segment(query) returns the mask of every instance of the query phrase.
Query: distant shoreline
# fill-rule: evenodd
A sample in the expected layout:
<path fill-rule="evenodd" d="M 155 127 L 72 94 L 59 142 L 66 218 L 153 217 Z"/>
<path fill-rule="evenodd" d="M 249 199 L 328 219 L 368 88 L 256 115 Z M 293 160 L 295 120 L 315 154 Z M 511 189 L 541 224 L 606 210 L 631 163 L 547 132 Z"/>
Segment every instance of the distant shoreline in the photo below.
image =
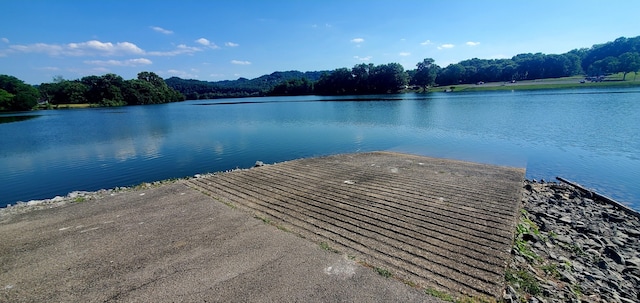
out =
<path fill-rule="evenodd" d="M 621 75 L 613 75 L 600 82 L 594 82 L 586 81 L 583 76 L 579 76 L 560 78 L 552 78 L 529 80 L 525 80 L 514 82 L 494 82 L 478 84 L 466 84 L 434 87 L 429 89 L 430 92 L 466 92 L 485 91 L 538 90 L 593 88 L 615 88 L 640 87 L 640 79 L 622 81 Z"/>

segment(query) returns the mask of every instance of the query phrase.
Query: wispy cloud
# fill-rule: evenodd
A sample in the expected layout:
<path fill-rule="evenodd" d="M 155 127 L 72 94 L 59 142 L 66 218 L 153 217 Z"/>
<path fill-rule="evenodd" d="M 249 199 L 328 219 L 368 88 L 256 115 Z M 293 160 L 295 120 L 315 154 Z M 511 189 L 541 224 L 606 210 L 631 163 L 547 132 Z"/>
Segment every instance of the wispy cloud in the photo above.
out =
<path fill-rule="evenodd" d="M 146 51 L 131 42 L 103 42 L 96 40 L 89 40 L 91 41 L 63 44 L 56 44 L 38 43 L 23 45 L 13 44 L 15 45 L 9 45 L 7 49 L 0 50 L 0 56 L 5 57 L 11 54 L 20 53 L 36 53 L 45 54 L 51 56 L 72 56 L 81 57 L 102 56 L 107 57 L 136 55 L 157 56 L 165 56 L 190 55 L 205 50 L 201 47 L 191 46 L 184 44 L 177 45 L 174 50 L 162 51 Z M 202 38 L 195 41 L 208 48 L 215 49 L 220 48 L 205 38 Z"/>
<path fill-rule="evenodd" d="M 171 34 L 173 34 L 173 31 L 165 29 L 161 27 L 155 26 L 150 26 L 151 29 L 157 32 L 168 35 Z"/>
<path fill-rule="evenodd" d="M 331 28 L 332 26 L 331 24 L 327 23 L 325 23 L 324 26 L 326 28 Z M 318 28 L 321 27 L 317 24 L 314 24 L 313 23 L 312 28 Z"/>
<path fill-rule="evenodd" d="M 196 40 L 195 41 L 195 42 L 204 46 L 206 46 L 213 49 L 218 49 L 219 47 L 214 43 L 205 38 L 200 38 Z"/>
<path fill-rule="evenodd" d="M 365 40 L 362 38 L 353 38 L 355 39 L 351 39 L 350 42 L 359 44 L 364 42 Z"/>
<path fill-rule="evenodd" d="M 202 49 L 198 47 L 191 47 L 184 44 L 181 44 L 176 47 L 176 49 L 169 51 L 154 51 L 145 53 L 148 55 L 155 56 L 175 56 L 183 54 L 192 54 L 196 52 L 202 51 Z"/>
<path fill-rule="evenodd" d="M 0 39 L 2 40 L 1 41 L 5 43 L 9 43 L 10 42 L 9 39 L 8 39 L 5 37 L 4 37 Z"/>
<path fill-rule="evenodd" d="M 368 56 L 362 57 L 358 56 L 354 56 L 354 58 L 360 61 L 364 61 L 367 62 L 371 60 L 372 58 L 372 56 Z"/>
<path fill-rule="evenodd" d="M 249 65 L 252 63 L 249 61 L 233 60 L 231 60 L 232 65 L 233 64 L 240 65 Z"/>
<path fill-rule="evenodd" d="M 198 75 L 190 72 L 188 71 L 172 69 L 170 69 L 166 71 L 160 71 L 159 74 L 163 76 L 170 76 L 168 77 L 174 76 L 179 77 L 185 79 L 193 79 L 198 78 Z"/>
<path fill-rule="evenodd" d="M 204 38 L 198 38 L 200 39 L 195 40 L 195 42 L 200 44 L 206 46 L 210 45 L 211 43 L 210 41 Z"/>
<path fill-rule="evenodd" d="M 15 52 L 30 53 L 44 53 L 53 56 L 58 56 L 62 55 L 71 56 L 112 56 L 136 54 L 144 54 L 143 50 L 134 44 L 129 42 L 119 42 L 115 43 L 107 42 L 103 42 L 95 40 L 85 42 L 64 44 L 54 44 L 38 43 L 26 45 L 12 45 L 8 47 Z"/>
<path fill-rule="evenodd" d="M 430 45 L 433 43 L 429 40 L 424 40 L 426 41 L 419 43 L 422 45 Z"/>
<path fill-rule="evenodd" d="M 443 44 L 437 47 L 439 50 L 446 49 L 450 49 L 454 47 L 456 45 L 452 44 Z"/>
<path fill-rule="evenodd" d="M 399 56 L 407 57 L 405 56 L 409 56 L 412 54 L 409 52 L 401 52 L 400 51 Z"/>
<path fill-rule="evenodd" d="M 465 45 L 470 46 L 476 46 L 480 44 L 480 42 L 476 42 L 470 41 L 465 43 L 467 44 Z"/>
<path fill-rule="evenodd" d="M 152 61 L 148 59 L 144 58 L 136 58 L 138 59 L 120 60 L 96 60 L 84 61 L 85 65 L 86 64 L 101 66 L 121 66 L 132 67 L 144 65 L 148 65 L 152 64 Z"/>
<path fill-rule="evenodd" d="M 230 47 L 238 47 L 239 45 L 239 44 L 231 42 L 225 42 L 225 46 Z"/>

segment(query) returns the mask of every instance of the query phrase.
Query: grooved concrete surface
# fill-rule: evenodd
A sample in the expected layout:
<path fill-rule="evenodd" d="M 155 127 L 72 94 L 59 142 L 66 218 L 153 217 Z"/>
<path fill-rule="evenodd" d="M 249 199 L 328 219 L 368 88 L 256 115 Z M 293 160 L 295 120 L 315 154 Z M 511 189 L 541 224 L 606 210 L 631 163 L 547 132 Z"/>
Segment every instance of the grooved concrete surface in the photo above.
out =
<path fill-rule="evenodd" d="M 425 287 L 472 296 L 500 297 L 503 289 L 504 271 L 510 255 L 512 237 L 519 208 L 524 169 L 512 168 L 386 152 L 349 154 L 297 160 L 245 170 L 240 170 L 188 180 L 187 185 L 201 191 L 215 199 L 253 212 L 258 216 L 294 233 L 318 243 L 324 242 L 330 247 L 363 264 L 390 271 L 395 277 Z"/>
<path fill-rule="evenodd" d="M 246 212 L 228 207 L 187 186 L 182 181 L 153 188 L 121 192 L 95 200 L 17 214 L 0 215 L 0 302 L 298 302 L 442 302 L 395 279 L 386 278 L 342 255 L 323 250 L 319 245 L 266 224 Z"/>

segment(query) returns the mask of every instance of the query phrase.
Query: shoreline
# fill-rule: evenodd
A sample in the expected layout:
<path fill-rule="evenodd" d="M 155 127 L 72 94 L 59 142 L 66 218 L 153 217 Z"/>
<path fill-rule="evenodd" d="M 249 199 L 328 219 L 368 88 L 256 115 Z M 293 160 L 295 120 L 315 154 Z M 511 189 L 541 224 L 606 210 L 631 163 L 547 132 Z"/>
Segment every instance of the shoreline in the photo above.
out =
<path fill-rule="evenodd" d="M 529 302 L 580 302 L 637 302 L 640 298 L 640 217 L 637 211 L 628 209 L 622 205 L 613 203 L 571 184 L 550 182 L 542 183 L 526 180 L 523 187 L 521 212 L 515 234 L 514 244 L 512 250 L 512 262 L 508 265 L 505 277 L 508 284 L 503 295 L 506 302 L 520 302 L 523 298 Z"/>
<path fill-rule="evenodd" d="M 601 302 L 634 302 L 640 299 L 640 214 L 634 210 L 624 209 L 624 205 L 612 204 L 589 191 L 569 183 L 541 182 L 534 180 L 523 180 L 520 214 L 516 228 L 510 261 L 505 272 L 505 288 L 502 299 L 506 302 L 520 302 L 524 300 L 531 302 L 572 301 Z M 130 187 L 120 187 L 89 192 L 78 191 L 48 199 L 19 202 L 0 209 L 0 222 L 5 222 L 15 215 L 38 210 L 97 200 L 107 196 L 158 187 L 213 174 L 145 183 Z"/>

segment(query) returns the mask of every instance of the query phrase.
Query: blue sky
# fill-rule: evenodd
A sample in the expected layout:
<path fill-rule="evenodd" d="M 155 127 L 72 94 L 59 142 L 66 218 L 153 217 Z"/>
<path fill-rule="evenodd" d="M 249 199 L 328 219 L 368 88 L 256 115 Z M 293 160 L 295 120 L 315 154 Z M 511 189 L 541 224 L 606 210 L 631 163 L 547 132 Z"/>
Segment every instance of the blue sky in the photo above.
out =
<path fill-rule="evenodd" d="M 240 77 L 253 78 L 276 71 L 298 70 L 303 71 L 328 70 L 364 63 L 384 64 L 394 62 L 400 63 L 407 69 L 415 68 L 416 63 L 429 56 L 442 66 L 472 58 L 509 58 L 517 54 L 530 52 L 559 53 L 610 41 L 622 36 L 633 37 L 640 35 L 640 28 L 637 23 L 640 1 L 543 0 L 533 1 L 441 1 L 433 0 L 411 1 L 342 0 L 304 1 L 273 0 L 269 1 L 146 1 L 140 0 L 66 1 L 0 0 L 3 16 L 0 20 L 0 73 L 15 76 L 30 84 L 49 82 L 58 74 L 67 79 L 77 79 L 88 75 L 117 74 L 126 79 L 134 78 L 141 71 L 152 71 L 167 79 L 172 76 L 210 81 L 236 79 Z"/>

